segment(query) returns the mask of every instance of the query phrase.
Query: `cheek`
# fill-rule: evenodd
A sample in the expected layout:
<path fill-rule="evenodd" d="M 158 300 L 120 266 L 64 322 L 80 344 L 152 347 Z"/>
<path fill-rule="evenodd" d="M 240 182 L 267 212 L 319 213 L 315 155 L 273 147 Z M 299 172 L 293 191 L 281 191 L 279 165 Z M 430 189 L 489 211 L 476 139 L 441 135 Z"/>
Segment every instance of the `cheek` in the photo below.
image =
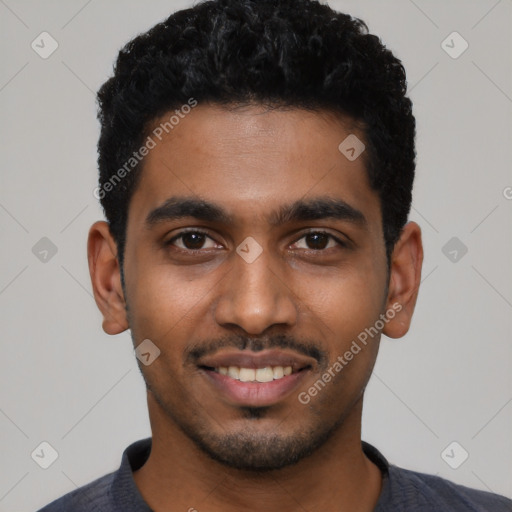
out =
<path fill-rule="evenodd" d="M 214 285 L 214 281 L 209 286 L 208 279 L 199 279 L 193 280 L 185 278 L 179 268 L 173 268 L 169 265 L 148 265 L 138 267 L 142 271 L 135 275 L 135 280 L 131 285 L 128 292 L 130 310 L 134 312 L 131 318 L 130 328 L 137 338 L 153 337 L 157 340 L 172 337 L 179 340 L 178 333 L 195 318 L 202 314 L 208 300 L 208 292 Z"/>
<path fill-rule="evenodd" d="M 307 305 L 307 309 L 317 316 L 319 321 L 328 327 L 328 337 L 333 339 L 333 349 L 340 350 L 358 336 L 361 331 L 375 323 L 382 311 L 386 296 L 385 291 L 385 275 L 382 269 L 378 269 L 373 262 L 364 263 L 359 261 L 355 265 L 332 272 L 329 277 L 318 280 L 312 280 L 302 294 Z"/>

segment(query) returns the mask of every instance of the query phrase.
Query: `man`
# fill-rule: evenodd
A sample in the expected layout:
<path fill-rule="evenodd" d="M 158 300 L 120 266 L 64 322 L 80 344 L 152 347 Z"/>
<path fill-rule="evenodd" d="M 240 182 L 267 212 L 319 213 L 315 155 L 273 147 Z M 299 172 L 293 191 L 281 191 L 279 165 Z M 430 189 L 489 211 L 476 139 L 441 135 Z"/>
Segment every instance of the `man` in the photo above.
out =
<path fill-rule="evenodd" d="M 504 497 L 469 489 L 435 477 L 392 467 L 375 448 L 361 441 L 362 398 L 377 356 L 381 333 L 397 339 L 407 333 L 417 298 L 423 257 L 420 228 L 408 219 L 415 164 L 415 124 L 402 65 L 361 22 L 310 0 L 215 0 L 175 14 L 131 42 L 120 52 L 114 74 L 99 91 L 101 134 L 99 142 L 99 186 L 96 191 L 109 222 L 96 222 L 89 232 L 88 255 L 94 293 L 107 334 L 118 334 L 130 328 L 147 391 L 152 437 L 127 447 L 119 470 L 69 494 L 45 507 L 43 511 L 297 511 L 512 511 L 512 502 Z"/>

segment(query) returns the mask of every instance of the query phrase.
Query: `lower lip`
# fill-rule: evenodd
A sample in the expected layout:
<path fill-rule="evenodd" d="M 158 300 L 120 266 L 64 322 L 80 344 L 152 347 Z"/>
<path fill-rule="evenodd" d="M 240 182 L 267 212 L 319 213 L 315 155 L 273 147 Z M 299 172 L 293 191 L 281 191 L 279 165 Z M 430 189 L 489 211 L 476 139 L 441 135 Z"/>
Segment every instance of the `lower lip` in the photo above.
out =
<path fill-rule="evenodd" d="M 243 382 L 221 374 L 215 371 L 203 369 L 203 373 L 207 376 L 209 381 L 226 397 L 231 404 L 239 406 L 252 407 L 261 407 L 273 405 L 281 401 L 290 394 L 297 388 L 309 372 L 308 369 L 303 370 L 273 381 L 263 383 L 255 382 Z"/>

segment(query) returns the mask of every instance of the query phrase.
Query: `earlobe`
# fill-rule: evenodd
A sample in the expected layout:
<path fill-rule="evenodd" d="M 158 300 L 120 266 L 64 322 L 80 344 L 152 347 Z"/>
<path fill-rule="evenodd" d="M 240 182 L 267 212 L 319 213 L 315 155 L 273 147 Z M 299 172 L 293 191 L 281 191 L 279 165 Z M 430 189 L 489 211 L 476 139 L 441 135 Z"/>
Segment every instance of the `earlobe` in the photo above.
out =
<path fill-rule="evenodd" d="M 414 222 L 409 222 L 404 226 L 399 240 L 395 245 L 391 258 L 389 287 L 386 307 L 386 311 L 393 310 L 394 314 L 386 324 L 383 330 L 384 334 L 392 338 L 398 338 L 404 336 L 409 329 L 417 298 L 421 279 L 421 271 L 423 259 L 423 251 L 420 227 Z"/>
<path fill-rule="evenodd" d="M 110 232 L 108 223 L 100 220 L 92 225 L 89 231 L 87 248 L 89 269 L 95 300 L 98 307 L 103 315 L 103 330 L 110 335 L 121 333 L 129 327 L 127 319 L 126 304 L 122 288 L 119 264 L 117 257 L 117 249 L 116 244 Z"/>

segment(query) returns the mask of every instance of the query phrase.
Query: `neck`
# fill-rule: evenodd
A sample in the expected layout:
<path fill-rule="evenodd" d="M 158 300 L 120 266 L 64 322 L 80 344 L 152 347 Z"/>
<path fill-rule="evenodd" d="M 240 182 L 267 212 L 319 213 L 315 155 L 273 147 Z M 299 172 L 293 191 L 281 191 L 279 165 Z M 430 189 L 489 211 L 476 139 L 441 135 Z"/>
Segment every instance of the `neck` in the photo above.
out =
<path fill-rule="evenodd" d="M 381 472 L 364 454 L 361 443 L 361 427 L 362 397 L 355 405 L 343 423 L 327 442 L 313 454 L 292 466 L 277 470 L 265 472 L 243 471 L 227 467 L 209 458 L 169 419 L 148 392 L 148 403 L 153 436 L 151 453 L 145 465 L 134 473 L 135 482 L 144 499 L 154 512 L 169 510 L 169 503 L 177 510 L 220 512 L 244 511 L 292 512 L 298 509 L 367 512 L 373 511 L 381 491 Z"/>

